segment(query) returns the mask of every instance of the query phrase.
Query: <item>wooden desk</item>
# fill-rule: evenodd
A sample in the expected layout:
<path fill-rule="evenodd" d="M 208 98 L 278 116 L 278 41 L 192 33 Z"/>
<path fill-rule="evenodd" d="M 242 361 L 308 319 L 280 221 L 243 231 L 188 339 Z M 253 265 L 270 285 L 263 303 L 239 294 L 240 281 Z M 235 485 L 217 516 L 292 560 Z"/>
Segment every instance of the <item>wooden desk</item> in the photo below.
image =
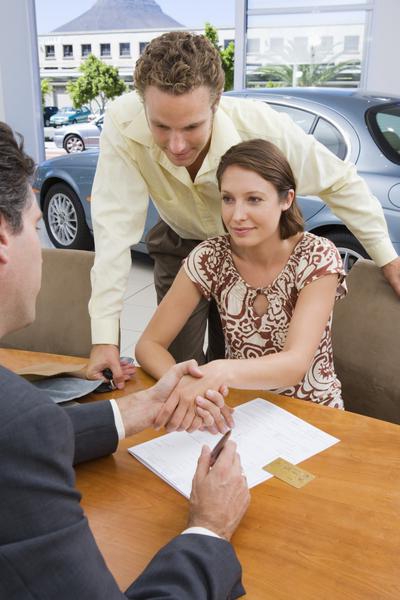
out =
<path fill-rule="evenodd" d="M 230 404 L 235 405 L 258 396 L 268 399 L 327 432 L 340 438 L 341 442 L 301 464 L 317 478 L 304 488 L 297 490 L 273 478 L 251 490 L 252 503 L 233 541 L 243 567 L 247 598 L 254 600 L 380 600 L 400 599 L 400 426 L 263 392 L 233 392 L 229 396 Z M 181 531 L 186 526 L 187 500 L 125 452 L 128 446 L 151 438 L 155 433 L 148 431 L 122 442 L 116 455 L 79 466 L 77 470 L 77 485 L 83 495 L 82 503 L 99 546 L 110 569 L 123 589 L 137 576 L 160 547 Z M 0 350 L 0 363 L 11 368 L 27 365 L 41 356 L 19 351 Z M 130 391 L 145 387 L 152 381 L 140 370 L 137 379 L 126 388 Z"/>

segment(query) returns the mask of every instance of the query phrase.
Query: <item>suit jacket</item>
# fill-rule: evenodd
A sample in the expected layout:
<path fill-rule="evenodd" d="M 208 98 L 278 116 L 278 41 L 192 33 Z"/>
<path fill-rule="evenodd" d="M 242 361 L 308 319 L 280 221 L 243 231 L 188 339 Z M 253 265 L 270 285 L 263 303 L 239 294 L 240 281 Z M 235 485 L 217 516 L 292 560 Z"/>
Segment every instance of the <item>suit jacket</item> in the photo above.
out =
<path fill-rule="evenodd" d="M 176 537 L 157 554 L 142 574 L 124 594 L 120 591 L 95 542 L 80 504 L 80 495 L 75 486 L 73 463 L 108 454 L 114 451 L 118 442 L 111 405 L 108 400 L 62 409 L 23 379 L 0 367 L 0 600 L 110 600 L 126 598 L 136 599 L 215 600 L 236 598 L 244 593 L 241 583 L 241 568 L 231 545 L 226 541 L 208 536 L 187 534 Z"/>

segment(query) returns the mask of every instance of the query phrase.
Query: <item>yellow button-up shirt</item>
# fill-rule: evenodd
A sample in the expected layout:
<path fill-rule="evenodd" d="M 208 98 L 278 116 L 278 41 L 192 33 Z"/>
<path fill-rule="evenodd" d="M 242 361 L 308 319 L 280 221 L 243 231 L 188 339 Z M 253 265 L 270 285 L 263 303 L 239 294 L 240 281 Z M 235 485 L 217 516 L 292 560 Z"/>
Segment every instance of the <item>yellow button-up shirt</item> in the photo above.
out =
<path fill-rule="evenodd" d="M 89 306 L 92 322 L 92 340 L 94 344 L 104 343 L 119 344 L 119 320 L 131 262 L 130 247 L 138 242 L 142 237 L 150 195 L 162 219 L 183 238 L 203 240 L 223 233 L 220 211 L 220 198 L 216 180 L 216 170 L 221 157 L 232 145 L 248 139 L 263 138 L 276 144 L 286 156 L 295 176 L 298 195 L 318 195 L 347 226 L 361 242 L 379 267 L 397 257 L 390 240 L 381 206 L 358 175 L 354 166 L 337 158 L 310 135 L 306 135 L 287 115 L 275 111 L 264 102 L 223 96 L 214 118 L 210 148 L 194 181 L 192 181 L 186 168 L 175 166 L 155 143 L 147 123 L 143 105 L 136 93 L 132 92 L 119 98 L 111 104 L 107 112 L 100 141 L 100 154 L 92 192 L 92 217 L 96 251 L 95 263 L 92 272 L 92 296 Z"/>

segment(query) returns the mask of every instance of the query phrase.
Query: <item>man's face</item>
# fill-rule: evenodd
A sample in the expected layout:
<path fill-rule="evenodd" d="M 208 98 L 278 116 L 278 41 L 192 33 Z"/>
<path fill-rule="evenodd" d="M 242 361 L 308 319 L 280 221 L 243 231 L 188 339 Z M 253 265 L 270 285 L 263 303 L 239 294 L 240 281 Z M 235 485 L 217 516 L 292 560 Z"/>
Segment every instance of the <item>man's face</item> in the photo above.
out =
<path fill-rule="evenodd" d="M 212 130 L 213 117 L 217 102 L 212 107 L 209 89 L 205 86 L 201 86 L 189 92 L 179 95 L 170 94 L 160 90 L 155 86 L 148 86 L 145 91 L 144 100 L 146 114 L 149 126 L 156 144 L 162 149 L 172 163 L 177 166 L 189 167 L 195 163 L 197 159 L 203 159 L 207 152 Z"/>
<path fill-rule="evenodd" d="M 31 189 L 29 189 L 29 195 L 26 206 L 22 214 L 22 231 L 16 234 L 10 233 L 9 238 L 8 289 L 10 297 L 13 301 L 10 305 L 11 318 L 14 323 L 14 329 L 21 328 L 33 322 L 35 317 L 36 299 L 40 289 L 42 266 L 41 246 L 37 229 L 41 214 Z"/>

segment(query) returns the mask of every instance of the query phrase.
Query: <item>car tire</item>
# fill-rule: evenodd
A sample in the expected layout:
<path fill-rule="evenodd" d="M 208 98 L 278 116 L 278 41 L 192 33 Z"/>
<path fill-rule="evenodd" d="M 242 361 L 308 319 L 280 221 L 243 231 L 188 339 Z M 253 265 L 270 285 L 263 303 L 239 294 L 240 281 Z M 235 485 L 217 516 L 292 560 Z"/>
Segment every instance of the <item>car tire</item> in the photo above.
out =
<path fill-rule="evenodd" d="M 79 135 L 75 134 L 70 134 L 65 137 L 63 144 L 63 146 L 67 153 L 73 153 L 82 152 L 85 150 L 85 146 L 83 140 Z"/>
<path fill-rule="evenodd" d="M 55 247 L 67 249 L 94 250 L 94 245 L 93 237 L 87 224 L 84 211 L 80 201 L 77 195 L 69 186 L 63 183 L 57 183 L 50 187 L 45 196 L 43 207 L 43 217 L 48 235 Z"/>
<path fill-rule="evenodd" d="M 322 235 L 333 242 L 338 249 L 340 253 L 345 271 L 349 272 L 354 263 L 360 258 L 370 258 L 366 251 L 354 236 L 350 232 L 341 230 L 337 231 L 333 230 L 333 231 L 324 232 Z"/>
<path fill-rule="evenodd" d="M 74 119 L 70 122 L 73 124 L 77 124 L 77 120 L 75 119 Z"/>

